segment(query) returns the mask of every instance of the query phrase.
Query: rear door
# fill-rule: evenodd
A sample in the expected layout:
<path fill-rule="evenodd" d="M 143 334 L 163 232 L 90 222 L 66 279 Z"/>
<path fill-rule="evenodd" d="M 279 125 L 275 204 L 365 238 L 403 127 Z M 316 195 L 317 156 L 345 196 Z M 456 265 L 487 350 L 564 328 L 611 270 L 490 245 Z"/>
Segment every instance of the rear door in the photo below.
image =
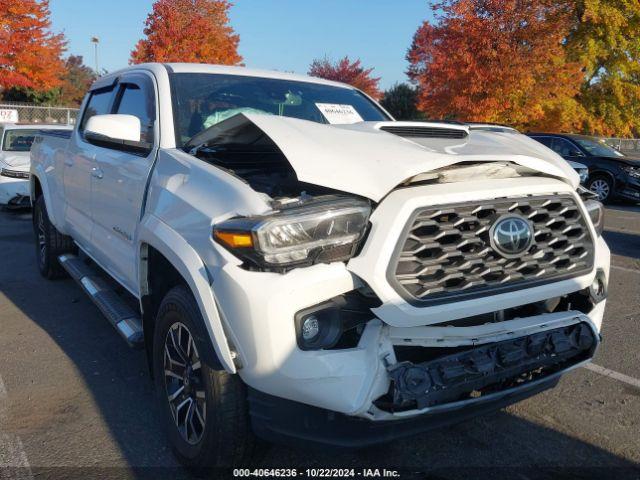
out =
<path fill-rule="evenodd" d="M 110 113 L 116 93 L 113 84 L 91 91 L 79 125 L 72 133 L 64 159 L 63 176 L 65 207 L 65 222 L 73 237 L 84 249 L 92 254 L 91 241 L 91 233 L 93 225 L 91 206 L 91 200 L 92 174 L 95 174 L 95 158 L 101 148 L 87 142 L 84 138 L 85 128 L 88 120 L 94 115 Z"/>
<path fill-rule="evenodd" d="M 133 73 L 122 76 L 119 80 L 111 113 L 127 114 L 135 116 L 141 121 L 141 141 L 149 144 L 149 150 L 145 152 L 128 151 L 99 147 L 95 159 L 96 174 L 92 176 L 92 203 L 93 220 L 92 243 L 95 249 L 94 256 L 115 278 L 134 294 L 138 293 L 136 258 L 136 236 L 137 226 L 140 221 L 148 178 L 157 151 L 158 139 L 158 130 L 156 118 L 156 90 L 153 78 L 149 73 Z"/>

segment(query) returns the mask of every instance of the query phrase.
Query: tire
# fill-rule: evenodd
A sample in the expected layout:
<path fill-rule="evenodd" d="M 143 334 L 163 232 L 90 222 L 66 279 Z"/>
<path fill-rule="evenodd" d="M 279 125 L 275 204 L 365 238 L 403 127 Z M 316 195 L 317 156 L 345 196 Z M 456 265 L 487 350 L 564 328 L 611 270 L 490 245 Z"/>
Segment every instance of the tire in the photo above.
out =
<path fill-rule="evenodd" d="M 61 234 L 50 221 L 43 196 L 39 196 L 35 203 L 33 211 L 33 223 L 35 239 L 36 255 L 37 264 L 41 275 L 50 280 L 67 277 L 67 273 L 58 261 L 58 256 L 67 253 L 74 253 L 76 248 L 71 237 Z"/>
<path fill-rule="evenodd" d="M 596 175 L 588 180 L 587 188 L 597 194 L 599 199 L 603 203 L 608 203 L 612 200 L 613 196 L 613 191 L 614 187 L 613 182 L 608 176 L 602 175 Z"/>
<path fill-rule="evenodd" d="M 184 286 L 177 286 L 168 292 L 161 303 L 156 319 L 153 347 L 153 363 L 155 387 L 165 428 L 175 455 L 185 466 L 195 469 L 246 465 L 251 461 L 257 445 L 250 424 L 246 387 L 237 375 L 231 375 L 224 371 L 213 369 L 207 351 L 211 347 L 198 306 L 191 292 Z M 170 356 L 187 367 L 183 368 L 168 360 Z M 195 349 L 189 346 L 188 338 L 192 338 Z M 165 375 L 166 369 L 172 370 L 172 375 Z M 188 427 L 189 413 L 192 420 Z M 165 345 L 169 353 L 165 355 Z"/>

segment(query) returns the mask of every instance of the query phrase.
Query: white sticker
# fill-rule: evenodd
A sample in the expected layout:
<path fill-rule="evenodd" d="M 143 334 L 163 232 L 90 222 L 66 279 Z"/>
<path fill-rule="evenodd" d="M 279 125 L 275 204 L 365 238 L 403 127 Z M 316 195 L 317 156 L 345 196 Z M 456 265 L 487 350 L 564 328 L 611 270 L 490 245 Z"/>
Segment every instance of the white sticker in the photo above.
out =
<path fill-rule="evenodd" d="M 0 122 L 18 123 L 18 111 L 14 109 L 0 109 Z"/>
<path fill-rule="evenodd" d="M 316 105 L 323 115 L 328 121 L 331 124 L 350 124 L 364 121 L 362 118 L 352 105 L 344 104 L 338 104 L 316 103 Z"/>

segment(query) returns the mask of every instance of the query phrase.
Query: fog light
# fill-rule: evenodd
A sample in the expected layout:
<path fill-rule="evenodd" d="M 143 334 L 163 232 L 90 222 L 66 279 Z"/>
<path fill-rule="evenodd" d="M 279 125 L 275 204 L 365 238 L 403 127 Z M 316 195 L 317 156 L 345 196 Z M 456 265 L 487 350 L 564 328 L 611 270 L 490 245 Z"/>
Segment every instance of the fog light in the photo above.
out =
<path fill-rule="evenodd" d="M 599 269 L 589 289 L 590 296 L 594 304 L 598 303 L 605 299 L 607 295 L 607 282 L 605 274 L 603 270 Z"/>
<path fill-rule="evenodd" d="M 331 348 L 337 343 L 343 332 L 339 309 L 335 303 L 330 301 L 318 305 L 298 312 L 295 317 L 295 324 L 298 346 L 303 350 L 317 350 Z"/>
<path fill-rule="evenodd" d="M 303 320 L 302 327 L 302 338 L 307 342 L 311 341 L 314 338 L 319 334 L 319 325 L 317 317 L 313 315 L 307 317 Z"/>

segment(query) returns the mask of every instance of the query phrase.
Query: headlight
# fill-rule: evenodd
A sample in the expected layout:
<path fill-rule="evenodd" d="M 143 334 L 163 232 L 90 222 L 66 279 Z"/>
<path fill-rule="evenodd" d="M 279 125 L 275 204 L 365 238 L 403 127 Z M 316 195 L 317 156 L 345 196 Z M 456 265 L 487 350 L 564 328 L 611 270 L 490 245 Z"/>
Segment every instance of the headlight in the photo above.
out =
<path fill-rule="evenodd" d="M 626 173 L 635 178 L 640 178 L 640 167 L 628 166 L 623 166 L 622 168 Z"/>
<path fill-rule="evenodd" d="M 604 228 L 604 208 L 602 204 L 598 201 L 590 199 L 584 202 L 586 208 L 589 214 L 589 216 L 593 224 L 598 235 L 602 235 L 601 234 Z"/>
<path fill-rule="evenodd" d="M 272 214 L 263 216 L 236 218 L 215 225 L 213 235 L 216 240 L 243 260 L 261 268 L 281 270 L 291 267 L 346 260 L 353 255 L 366 230 L 369 215 L 371 210 L 368 202 L 356 199 L 347 199 L 335 197 L 319 197 L 311 201 L 298 203 L 293 206 L 285 206 Z"/>

